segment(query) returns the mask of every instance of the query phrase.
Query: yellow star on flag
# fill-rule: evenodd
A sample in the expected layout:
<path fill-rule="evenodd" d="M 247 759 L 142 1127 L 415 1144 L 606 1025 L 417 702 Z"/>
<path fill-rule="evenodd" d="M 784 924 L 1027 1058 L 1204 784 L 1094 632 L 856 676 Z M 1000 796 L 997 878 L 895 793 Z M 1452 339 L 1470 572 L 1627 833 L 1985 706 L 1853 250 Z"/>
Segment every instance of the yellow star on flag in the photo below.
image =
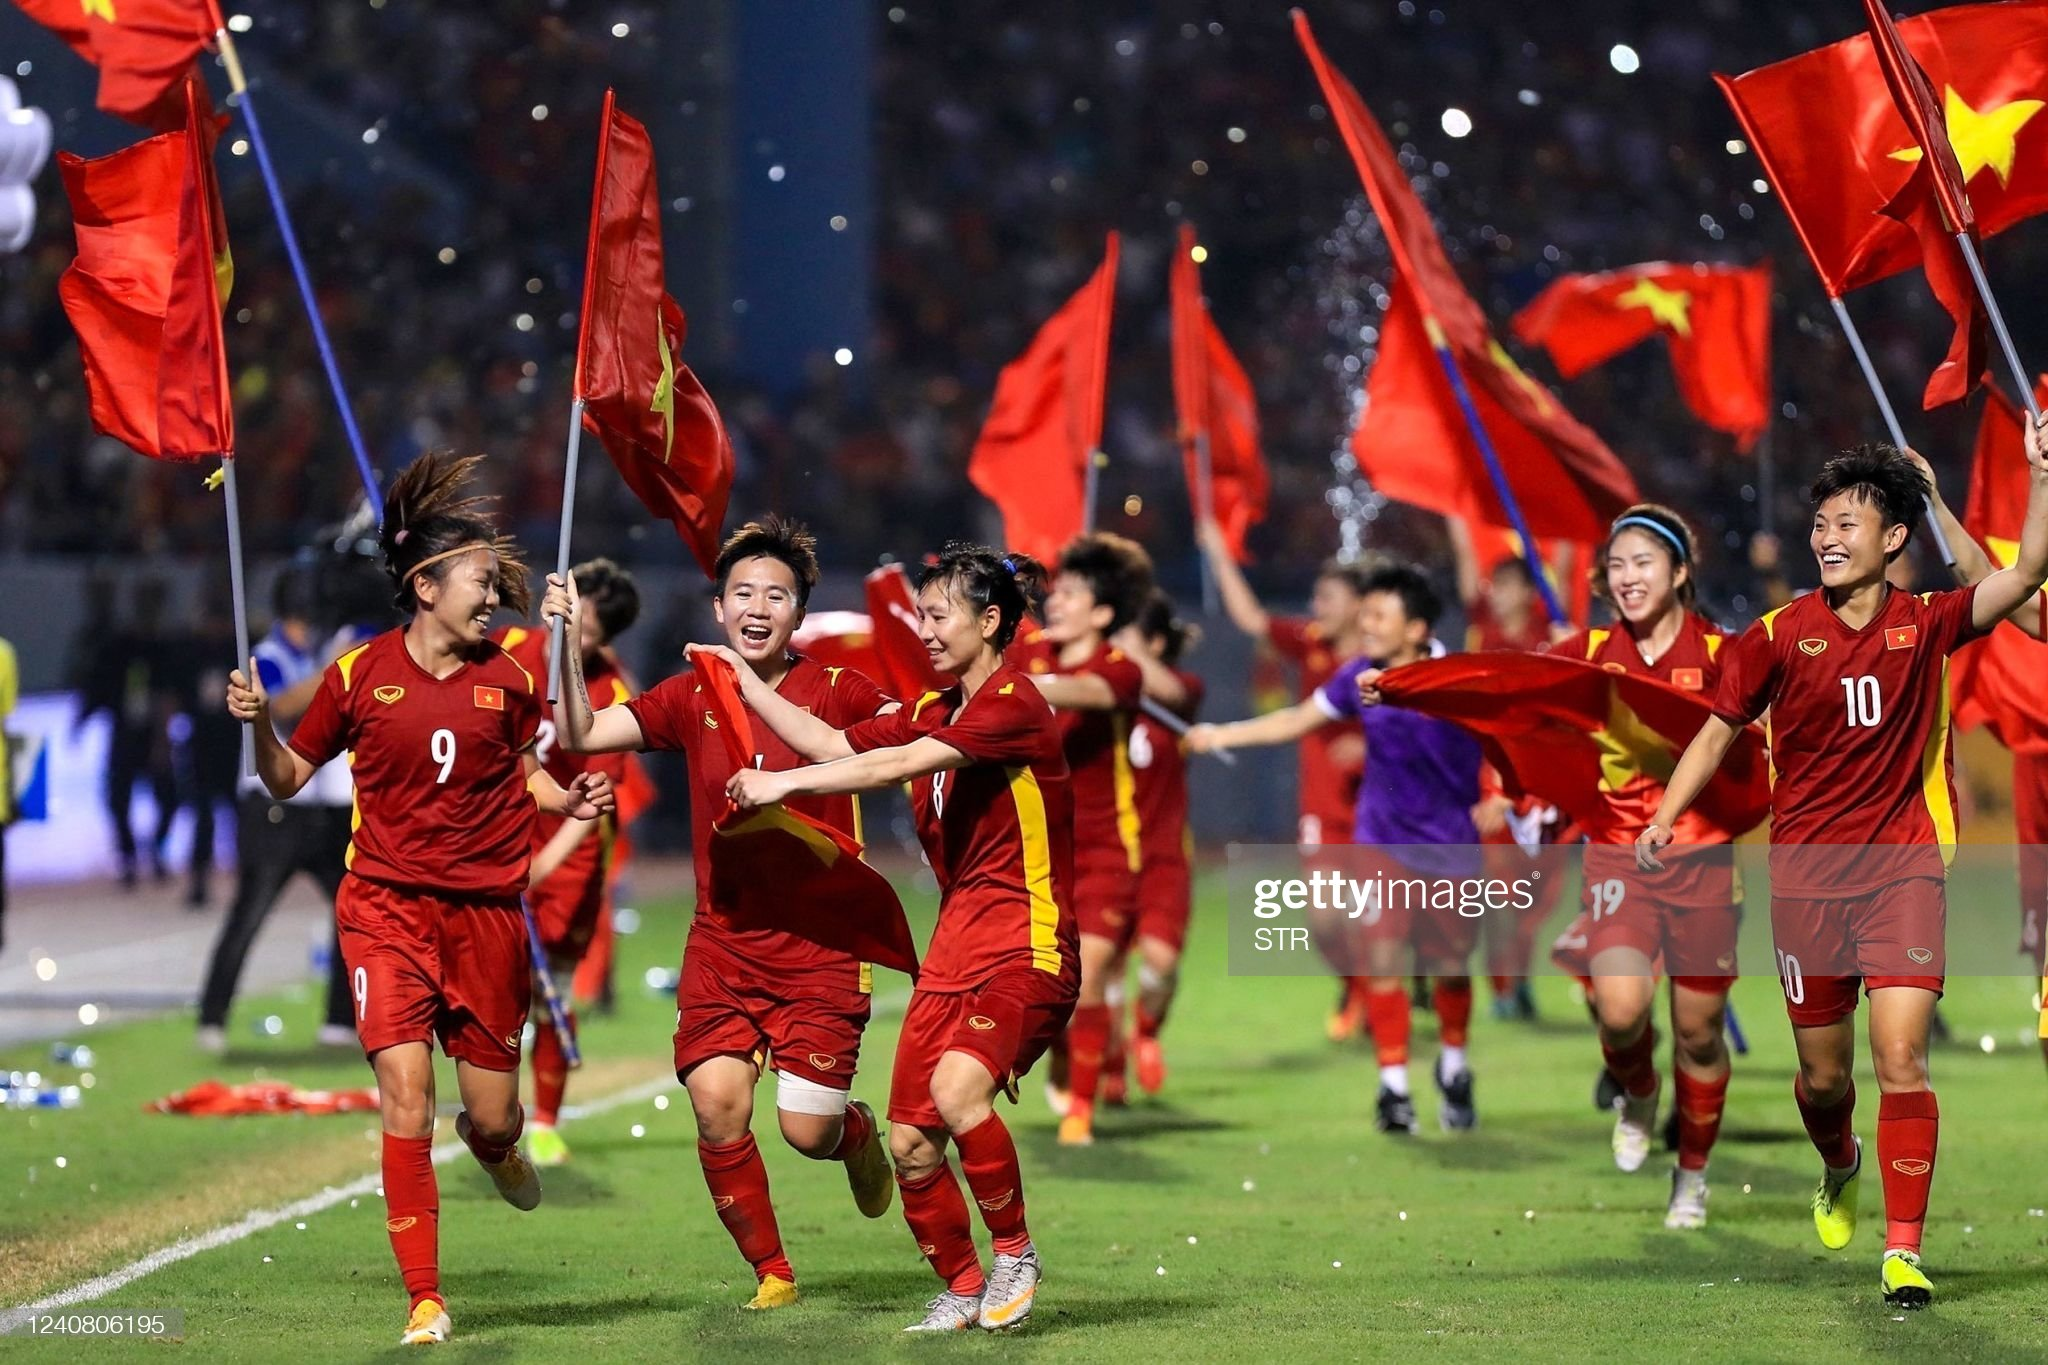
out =
<path fill-rule="evenodd" d="M 118 22 L 114 7 L 113 0 L 80 0 L 82 14 L 86 17 L 98 17 L 111 24 Z"/>
<path fill-rule="evenodd" d="M 2019 132 L 2044 106 L 2043 100 L 2013 100 L 1980 112 L 1963 99 L 1952 86 L 1945 86 L 1944 123 L 1966 183 L 1987 167 L 1992 168 L 2003 188 L 2008 182 L 2016 158 L 2016 139 Z M 1917 144 L 1891 152 L 1890 158 L 1905 162 L 1919 162 L 1924 152 Z"/>
<path fill-rule="evenodd" d="M 1493 363 L 1527 391 L 1539 411 L 1547 413 L 1554 404 L 1549 391 L 1541 384 L 1526 374 L 1497 339 L 1488 338 L 1488 354 Z"/>
<path fill-rule="evenodd" d="M 1658 325 L 1667 327 L 1680 336 L 1690 336 L 1689 306 L 1691 297 L 1689 291 L 1665 289 L 1649 277 L 1640 277 L 1631 289 L 1615 298 L 1615 306 L 1620 309 L 1643 308 L 1648 310 Z"/>
<path fill-rule="evenodd" d="M 665 433 L 663 459 L 665 463 L 669 462 L 672 451 L 674 428 L 674 391 L 675 367 L 666 328 L 658 310 L 657 315 L 657 334 L 662 373 L 654 389 L 649 411 L 660 413 L 664 418 Z"/>

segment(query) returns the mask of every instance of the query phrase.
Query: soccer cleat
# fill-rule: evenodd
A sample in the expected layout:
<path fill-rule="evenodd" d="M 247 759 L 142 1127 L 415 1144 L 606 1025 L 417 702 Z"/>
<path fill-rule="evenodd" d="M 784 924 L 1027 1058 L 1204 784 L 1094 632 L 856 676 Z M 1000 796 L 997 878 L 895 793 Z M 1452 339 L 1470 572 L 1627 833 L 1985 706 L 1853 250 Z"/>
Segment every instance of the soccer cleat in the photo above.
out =
<path fill-rule="evenodd" d="M 1652 1134 L 1661 1086 L 1661 1079 L 1658 1087 L 1642 1098 L 1623 1095 L 1614 1102 L 1616 1121 L 1611 1142 L 1616 1168 L 1626 1173 L 1637 1172 L 1645 1164 L 1652 1144 Z"/>
<path fill-rule="evenodd" d="M 1597 1078 L 1593 1094 L 1593 1107 L 1601 1113 L 1607 1113 L 1612 1111 L 1616 1102 L 1623 1094 L 1620 1084 L 1609 1071 L 1603 1067 Z"/>
<path fill-rule="evenodd" d="M 1418 1131 L 1419 1123 L 1411 1097 L 1399 1094 L 1383 1085 L 1379 1092 L 1376 1103 L 1375 1128 L 1379 1131 L 1395 1135 L 1412 1135 Z"/>
<path fill-rule="evenodd" d="M 535 1167 L 551 1167 L 563 1165 L 569 1160 L 570 1152 L 565 1141 L 554 1126 L 532 1123 L 527 1126 L 525 1134 L 528 1158 Z"/>
<path fill-rule="evenodd" d="M 1331 1043 L 1343 1043 L 1359 1037 L 1366 1031 L 1367 1021 L 1365 1001 L 1362 993 L 1356 994 L 1352 992 L 1348 981 L 1340 978 L 1338 1003 L 1326 1021 L 1326 1035 Z"/>
<path fill-rule="evenodd" d="M 882 1217 L 889 1209 L 893 1198 L 895 1183 L 879 1126 L 876 1122 L 871 1108 L 865 1101 L 853 1100 L 847 1107 L 861 1111 L 868 1122 L 871 1136 L 869 1141 L 845 1161 L 846 1174 L 858 1209 L 863 1216 L 872 1219 Z"/>
<path fill-rule="evenodd" d="M 1046 1085 L 1045 1092 L 1048 1107 L 1056 1117 L 1065 1118 L 1072 1109 L 1072 1092 L 1055 1084 L 1049 1080 Z"/>
<path fill-rule="evenodd" d="M 195 1038 L 195 1046 L 200 1052 L 216 1057 L 224 1055 L 229 1047 L 224 1027 L 214 1025 L 203 1025 L 198 1028 Z"/>
<path fill-rule="evenodd" d="M 1441 1097 L 1440 1126 L 1444 1131 L 1467 1131 L 1476 1127 L 1476 1110 L 1473 1097 L 1474 1079 L 1470 1069 L 1461 1069 L 1447 1080 L 1442 1075 L 1440 1069 L 1432 1070 Z"/>
<path fill-rule="evenodd" d="M 1029 1318 L 1036 1290 L 1041 1278 L 1041 1268 L 1035 1247 L 1027 1243 L 1023 1251 L 1015 1256 L 996 1253 L 980 1305 L 978 1323 L 983 1329 L 994 1331 L 1011 1329 L 1021 1325 Z"/>
<path fill-rule="evenodd" d="M 1920 1268 L 1920 1258 L 1916 1252 L 1900 1249 L 1889 1249 L 1882 1258 L 1880 1280 L 1886 1305 L 1917 1310 L 1928 1306 L 1933 1296 L 1932 1283 Z"/>
<path fill-rule="evenodd" d="M 1848 1245 L 1855 1233 L 1861 1169 L 1859 1138 L 1856 1142 L 1857 1164 L 1845 1177 L 1838 1177 L 1832 1168 L 1825 1167 L 1811 1204 L 1815 1227 L 1823 1246 L 1831 1250 L 1840 1250 Z"/>
<path fill-rule="evenodd" d="M 400 1341 L 401 1345 L 441 1344 L 447 1342 L 452 1332 L 452 1323 L 441 1301 L 429 1296 L 419 1301 L 412 1309 Z"/>
<path fill-rule="evenodd" d="M 1689 1230 L 1702 1228 L 1706 1225 L 1708 1188 L 1704 1169 L 1695 1171 L 1675 1167 L 1672 1174 L 1672 1187 L 1663 1226 L 1673 1230 Z"/>
<path fill-rule="evenodd" d="M 1157 1095 L 1163 1087 L 1166 1076 L 1166 1067 L 1160 1042 L 1155 1037 L 1142 1037 L 1136 1041 L 1134 1048 L 1134 1059 L 1137 1083 L 1146 1095 Z"/>
<path fill-rule="evenodd" d="M 748 1311 L 767 1311 L 795 1305 L 799 1298 L 797 1287 L 793 1282 L 770 1273 L 759 1280 L 756 1295 L 741 1307 Z"/>
<path fill-rule="evenodd" d="M 903 1329 L 907 1333 L 948 1332 L 968 1330 L 980 1324 L 981 1298 L 962 1295 L 944 1291 L 926 1304 L 926 1316 L 922 1320 Z"/>
<path fill-rule="evenodd" d="M 1095 1140 L 1092 1125 L 1092 1111 L 1088 1106 L 1076 1104 L 1062 1117 L 1058 1131 L 1058 1143 L 1063 1146 L 1092 1146 Z"/>
<path fill-rule="evenodd" d="M 533 1164 L 516 1147 L 509 1151 L 504 1159 L 494 1164 L 483 1162 L 480 1157 L 477 1162 L 489 1176 L 505 1201 L 523 1211 L 532 1211 L 542 1200 L 542 1187 L 540 1177 Z M 465 1110 L 456 1117 L 457 1132 L 467 1145 L 473 1126 Z"/>

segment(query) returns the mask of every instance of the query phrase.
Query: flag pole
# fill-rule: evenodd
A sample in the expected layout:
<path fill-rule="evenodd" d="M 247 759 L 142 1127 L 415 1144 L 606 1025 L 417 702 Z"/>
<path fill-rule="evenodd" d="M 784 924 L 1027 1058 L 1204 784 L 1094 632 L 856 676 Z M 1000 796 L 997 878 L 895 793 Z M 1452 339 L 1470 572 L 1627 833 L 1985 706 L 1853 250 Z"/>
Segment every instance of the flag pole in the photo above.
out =
<path fill-rule="evenodd" d="M 1214 523 L 1213 481 L 1209 432 L 1203 430 L 1196 433 L 1194 440 L 1196 460 L 1198 515 L 1206 523 Z M 1218 588 L 1207 555 L 1202 555 L 1199 560 L 1202 607 L 1205 615 L 1215 615 L 1218 609 Z"/>
<path fill-rule="evenodd" d="M 382 499 L 375 474 L 354 415 L 278 179 L 263 137 L 259 120 L 234 43 L 214 4 L 209 4 L 216 27 L 215 38 L 229 79 L 231 94 L 244 115 L 250 141 L 312 331 L 316 345 L 368 503 L 381 521 Z"/>
<path fill-rule="evenodd" d="M 1759 510 L 1759 529 L 1762 533 L 1775 535 L 1774 507 L 1776 488 L 1774 445 L 1771 426 L 1767 416 L 1767 422 L 1759 438 L 1757 449 L 1758 474 L 1757 483 Z"/>
<path fill-rule="evenodd" d="M 1098 449 L 1089 451 L 1084 478 L 1084 499 L 1081 532 L 1085 533 L 1094 529 L 1097 507 L 1100 470 L 1107 462 L 1106 454 Z"/>
<path fill-rule="evenodd" d="M 1896 414 L 1884 389 L 1865 346 L 1843 300 L 1838 296 L 1830 295 L 1830 302 L 1834 312 L 1877 404 L 1894 447 L 1902 450 L 1908 447 Z M 1944 567 L 1954 569 L 1956 562 L 1954 552 L 1929 503 L 1924 506 L 1926 524 Z"/>
<path fill-rule="evenodd" d="M 1955 237 L 1980 298 L 1984 305 L 1992 328 L 2030 418 L 2038 424 L 2042 410 L 2034 394 L 2033 386 L 2021 361 L 1991 289 L 1975 244 L 1968 233 L 1956 233 Z"/>
<path fill-rule="evenodd" d="M 566 453 L 556 573 L 566 581 L 570 573 L 571 540 L 578 475 L 580 446 L 585 400 L 579 396 L 572 403 Z M 548 701 L 551 707 L 560 700 L 564 663 L 565 622 L 558 617 L 550 621 L 551 649 L 548 676 Z"/>
<path fill-rule="evenodd" d="M 232 605 L 236 643 L 236 668 L 250 668 L 251 650 L 249 635 L 247 601 L 235 460 L 232 452 L 222 452 L 220 472 L 226 518 Z M 241 727 L 241 775 L 246 778 L 254 775 L 253 722 L 245 721 Z"/>

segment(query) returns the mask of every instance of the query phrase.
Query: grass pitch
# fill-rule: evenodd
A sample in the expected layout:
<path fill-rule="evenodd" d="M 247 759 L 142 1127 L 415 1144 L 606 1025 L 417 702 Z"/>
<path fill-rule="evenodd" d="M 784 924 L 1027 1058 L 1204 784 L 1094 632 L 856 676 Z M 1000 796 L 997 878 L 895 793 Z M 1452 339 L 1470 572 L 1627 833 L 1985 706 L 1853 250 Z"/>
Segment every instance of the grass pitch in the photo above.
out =
<path fill-rule="evenodd" d="M 1456 1136 L 1435 1132 L 1434 1092 L 1422 1081 L 1423 1137 L 1399 1142 L 1369 1128 L 1375 1081 L 1368 1048 L 1322 1041 L 1331 988 L 1321 980 L 1230 979 L 1223 971 L 1220 877 L 1207 877 L 1169 1044 L 1166 1094 L 1103 1117 L 1094 1149 L 1060 1150 L 1035 1077 L 1008 1120 L 1023 1152 L 1032 1228 L 1048 1269 L 1034 1322 L 1021 1334 L 927 1342 L 898 1336 L 936 1286 L 896 1212 L 871 1223 L 856 1216 L 839 1169 L 803 1160 L 779 1142 L 765 1085 L 757 1124 L 804 1302 L 768 1316 L 740 1313 L 752 1281 L 709 1207 L 680 1090 L 564 1124 L 574 1162 L 549 1174 L 542 1209 L 523 1216 L 502 1204 L 466 1157 L 441 1167 L 443 1278 L 457 1337 L 443 1352 L 478 1360 L 895 1358 L 911 1350 L 1098 1360 L 1133 1359 L 1624 1358 L 1671 1351 L 1692 1358 L 1811 1361 L 1903 1352 L 1955 1360 L 2048 1359 L 2048 1171 L 2040 1139 L 2048 1097 L 2025 977 L 1954 979 L 1944 1010 L 1960 1041 L 1934 1059 L 1944 1122 L 1926 1257 L 1938 1303 L 1904 1319 L 1884 1308 L 1876 1286 L 1883 1203 L 1874 1168 L 1863 1191 L 1863 1227 L 1848 1252 L 1823 1252 L 1805 1211 L 1817 1165 L 1792 1108 L 1790 1043 L 1774 979 L 1746 979 L 1735 994 L 1754 1052 L 1737 1060 L 1704 1233 L 1662 1229 L 1668 1157 L 1629 1177 L 1615 1172 L 1589 1094 L 1598 1056 L 1567 982 L 1540 981 L 1541 1023 L 1495 1024 L 1481 1005 L 1472 1043 L 1481 1128 Z M 189 1019 L 167 1019 L 96 1033 L 95 1086 L 77 1111 L 0 1115 L 0 1305 L 23 1303 L 118 1267 L 167 1244 L 375 1171 L 374 1117 L 181 1119 L 142 1113 L 145 1101 L 207 1077 L 279 1076 L 305 1086 L 368 1084 L 361 1060 L 308 1048 L 318 1003 L 305 991 L 243 1002 L 237 1020 L 278 1012 L 289 1024 L 283 1039 L 244 1042 L 223 1064 L 191 1052 Z M 394 1353 L 405 1304 L 373 1194 L 175 1263 L 81 1309 L 183 1309 L 184 1343 L 6 1341 L 0 1354 L 26 1360 L 189 1354 L 222 1361 L 359 1360 Z M 643 1084 L 665 1073 L 673 1005 L 641 985 L 646 968 L 673 964 L 686 910 L 670 903 L 621 943 L 619 1012 L 589 1023 L 571 1104 Z M 881 1100 L 907 983 L 882 973 L 856 1094 Z M 53 1071 L 41 1048 L 0 1052 L 0 1069 Z M 1865 1067 L 1858 1130 L 1872 1141 L 1877 1093 Z M 1987 879 L 1953 891 L 2012 902 L 2011 882 Z M 1430 1024 L 1418 1016 L 1418 1078 L 1434 1054 Z"/>

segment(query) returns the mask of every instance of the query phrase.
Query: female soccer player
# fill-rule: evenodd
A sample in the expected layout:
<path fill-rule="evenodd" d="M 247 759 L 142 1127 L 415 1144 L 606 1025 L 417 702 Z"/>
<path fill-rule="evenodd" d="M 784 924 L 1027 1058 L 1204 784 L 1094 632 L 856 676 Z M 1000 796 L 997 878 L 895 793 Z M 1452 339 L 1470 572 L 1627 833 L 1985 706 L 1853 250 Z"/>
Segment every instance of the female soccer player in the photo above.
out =
<path fill-rule="evenodd" d="M 564 743 L 577 752 L 680 751 L 688 757 L 697 902 L 683 954 L 673 1054 L 675 1072 L 688 1091 L 698 1130 L 698 1158 L 717 1214 L 756 1276 L 750 1310 L 776 1310 L 798 1301 L 796 1276 L 781 1240 L 766 1169 L 751 1130 L 755 1089 L 764 1066 L 773 1062 L 778 1125 L 787 1144 L 810 1159 L 843 1163 L 857 1207 L 869 1219 L 884 1215 L 892 1198 L 888 1165 L 872 1110 L 849 1095 L 871 1006 L 869 969 L 849 953 L 787 930 L 759 927 L 739 914 L 730 890 L 714 874 L 714 822 L 724 808 L 724 787 L 734 768 L 693 669 L 674 675 L 629 701 L 593 711 L 580 654 L 572 650 L 556 716 Z M 895 706 L 858 671 L 826 668 L 789 649 L 818 577 L 815 540 L 803 525 L 772 516 L 745 524 L 725 541 L 714 563 L 713 613 L 728 639 L 728 659 L 757 695 L 770 695 L 843 727 Z M 859 835 L 857 803 L 841 798 L 801 803 L 802 812 L 838 830 Z M 576 584 L 550 575 L 542 616 L 577 621 L 581 609 Z M 799 754 L 757 730 L 758 767 L 797 766 Z"/>
<path fill-rule="evenodd" d="M 1070 900 L 1072 804 L 1058 720 L 1023 671 L 1003 659 L 1041 572 L 1029 559 L 956 542 L 924 573 L 919 590 L 920 634 L 936 668 L 956 683 L 894 712 L 842 729 L 803 711 L 739 669 L 747 702 L 782 738 L 818 764 L 781 772 L 744 770 L 733 775 L 727 792 L 743 808 L 911 782 L 918 831 L 942 890 L 938 919 L 902 1028 L 891 1086 L 889 1136 L 907 1223 L 945 1287 L 911 1331 L 1013 1328 L 1029 1317 L 1041 1267 L 1029 1233 L 1016 1147 L 992 1104 L 997 1093 L 1013 1087 L 1065 1028 L 1078 994 L 1080 967 Z M 984 1277 L 962 1195 L 944 1156 L 950 1139 L 994 1245 L 993 1270 Z"/>
<path fill-rule="evenodd" d="M 1680 759 L 1657 811 L 1635 841 L 1639 865 L 1657 871 L 1676 822 L 1705 787 L 1744 725 L 1769 709 L 1772 767 L 1772 934 L 1799 1061 L 1794 1097 L 1825 1167 L 1811 1206 L 1817 1233 L 1828 1249 L 1845 1247 L 1855 1229 L 1861 1147 L 1853 1131 L 1854 1020 L 1859 979 L 1870 999 L 1870 1051 L 1881 1094 L 1876 1139 L 1888 1226 L 1879 1279 L 1887 1303 L 1920 1308 L 1933 1298 L 1919 1255 L 1937 1147 L 1938 1110 L 1925 1067 L 1931 1020 L 1943 984 L 1946 862 L 1956 835 L 1946 657 L 2033 599 L 2048 576 L 2048 457 L 2044 457 L 2044 421 L 2026 424 L 2030 492 L 2016 562 L 1967 588 L 1913 595 L 1890 587 L 1885 576 L 1926 505 L 1929 483 L 1910 458 L 1888 446 L 1866 446 L 1829 460 L 1809 493 L 1815 509 L 1809 543 L 1820 568 L 1821 589 L 1761 618 L 1726 651 L 1714 711 Z"/>
<path fill-rule="evenodd" d="M 546 774 L 532 752 L 543 710 L 533 678 L 486 636 L 500 600 L 518 611 L 527 607 L 526 572 L 515 548 L 464 487 L 480 458 L 429 453 L 400 473 L 386 495 L 380 545 L 408 624 L 375 637 L 331 664 L 288 746 L 278 740 L 255 669 L 230 675 L 228 712 L 253 725 L 257 771 L 274 798 L 287 799 L 340 752 L 350 752 L 359 818 L 335 906 L 339 939 L 355 997 L 359 1039 L 377 1077 L 383 1124 L 382 1170 L 391 1240 L 411 1304 L 402 1344 L 445 1342 L 452 1330 L 437 1276 L 438 1189 L 430 1153 L 436 1111 L 431 1037 L 454 1059 L 463 1107 L 455 1128 L 507 1201 L 526 1211 L 542 1197 L 539 1176 L 516 1148 L 523 1124 L 518 1092 L 521 1029 L 528 1013 L 531 970 L 520 896 L 528 887 L 536 808 L 561 818 L 596 820 L 616 804 L 603 774 L 580 774 L 566 790 Z"/>

